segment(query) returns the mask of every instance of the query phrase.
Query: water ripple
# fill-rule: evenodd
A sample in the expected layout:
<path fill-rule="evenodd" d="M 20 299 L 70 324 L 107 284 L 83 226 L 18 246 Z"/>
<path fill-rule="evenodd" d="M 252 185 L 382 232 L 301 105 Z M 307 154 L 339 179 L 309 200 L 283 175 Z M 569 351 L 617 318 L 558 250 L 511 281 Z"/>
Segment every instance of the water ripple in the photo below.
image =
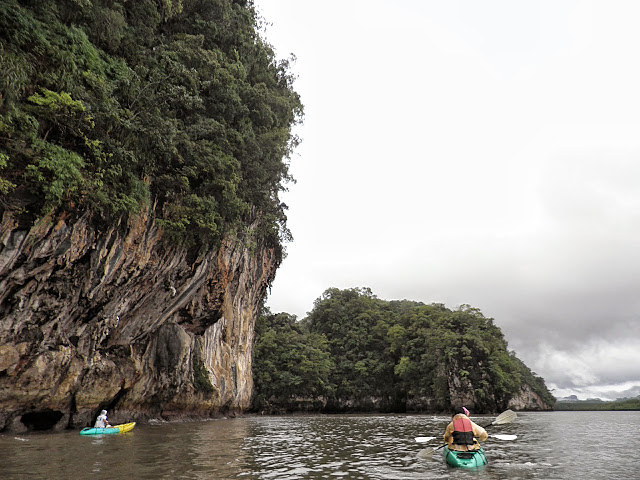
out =
<path fill-rule="evenodd" d="M 140 425 L 130 434 L 86 438 L 72 432 L 49 434 L 0 435 L 0 478 L 5 479 L 38 479 L 97 478 L 107 476 L 111 479 L 274 479 L 278 480 L 311 479 L 421 480 L 436 479 L 524 480 L 589 479 L 628 479 L 637 477 L 637 469 L 633 455 L 621 455 L 618 446 L 623 445 L 626 452 L 635 453 L 640 445 L 637 433 L 640 428 L 640 412 L 553 412 L 549 413 L 521 413 L 513 424 L 492 428 L 492 433 L 517 434 L 517 441 L 490 440 L 484 445 L 489 463 L 485 468 L 464 471 L 447 467 L 440 454 L 424 447 L 438 447 L 440 436 L 449 420 L 446 416 L 410 415 L 252 417 L 187 424 Z M 418 444 L 413 439 L 418 436 L 436 436 L 430 444 Z M 474 417 L 481 425 L 491 420 Z"/>

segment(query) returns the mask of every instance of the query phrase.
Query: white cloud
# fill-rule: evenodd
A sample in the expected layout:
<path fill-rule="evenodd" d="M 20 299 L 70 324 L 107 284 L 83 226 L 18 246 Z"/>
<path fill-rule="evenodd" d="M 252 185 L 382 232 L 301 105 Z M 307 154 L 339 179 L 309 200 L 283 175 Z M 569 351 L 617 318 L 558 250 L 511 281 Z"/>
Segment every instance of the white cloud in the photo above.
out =
<path fill-rule="evenodd" d="M 640 394 L 640 352 L 636 341 L 629 341 L 621 337 L 620 341 L 615 343 L 605 342 L 592 343 L 574 351 L 561 351 L 547 345 L 542 345 L 539 350 L 537 360 L 540 369 L 537 373 L 555 379 L 548 386 L 555 389 L 554 394 L 560 398 L 576 393 L 580 399 L 593 398 L 600 398 L 604 400 L 612 400 L 625 396 L 635 396 Z"/>
<path fill-rule="evenodd" d="M 368 286 L 381 298 L 475 305 L 494 318 L 525 363 L 559 388 L 623 391 L 640 373 L 632 367 L 617 368 L 607 358 L 633 365 L 640 346 L 640 255 L 635 241 L 640 235 L 640 88 L 640 64 L 633 61 L 640 34 L 634 23 L 640 12 L 637 2 L 465 0 L 454 2 L 331 0 L 321 1 L 257 0 L 258 7 L 273 25 L 265 33 L 280 57 L 296 53 L 297 88 L 305 105 L 306 119 L 298 134 L 304 139 L 290 168 L 298 182 L 285 197 L 293 238 L 268 300 L 272 310 L 305 315 L 326 288 Z M 619 334 L 630 347 L 616 351 Z M 558 370 L 547 357 L 566 364 Z"/>

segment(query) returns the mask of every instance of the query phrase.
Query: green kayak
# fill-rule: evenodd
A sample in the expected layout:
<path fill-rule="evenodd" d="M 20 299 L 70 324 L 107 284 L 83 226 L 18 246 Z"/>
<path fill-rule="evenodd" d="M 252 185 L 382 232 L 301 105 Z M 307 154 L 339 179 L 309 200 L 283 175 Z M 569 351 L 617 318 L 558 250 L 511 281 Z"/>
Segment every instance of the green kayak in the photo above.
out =
<path fill-rule="evenodd" d="M 447 464 L 453 467 L 470 468 L 478 467 L 486 465 L 487 461 L 482 448 L 476 451 L 454 451 L 450 450 L 445 446 L 443 450 L 443 454 Z"/>

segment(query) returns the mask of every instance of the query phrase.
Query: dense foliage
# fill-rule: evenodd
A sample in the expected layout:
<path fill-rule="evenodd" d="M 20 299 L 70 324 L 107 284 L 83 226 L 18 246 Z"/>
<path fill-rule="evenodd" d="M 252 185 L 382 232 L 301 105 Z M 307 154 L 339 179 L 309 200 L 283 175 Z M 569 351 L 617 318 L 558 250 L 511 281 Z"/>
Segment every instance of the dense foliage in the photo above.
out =
<path fill-rule="evenodd" d="M 368 289 L 329 289 L 316 301 L 310 314 L 300 322 L 288 314 L 266 314 L 257 322 L 254 375 L 256 393 L 255 407 L 261 409 L 298 409 L 316 405 L 322 399 L 328 412 L 352 409 L 391 411 L 423 410 L 440 411 L 448 410 L 453 402 L 452 393 L 474 399 L 474 412 L 493 412 L 507 408 L 508 402 L 526 383 L 552 406 L 554 400 L 541 378 L 532 373 L 508 348 L 500 329 L 477 309 L 465 305 L 453 311 L 440 304 L 427 305 L 410 301 L 387 301 L 379 299 Z"/>
<path fill-rule="evenodd" d="M 289 177 L 287 159 L 298 141 L 291 129 L 302 117 L 302 105 L 292 86 L 289 61 L 277 61 L 271 47 L 262 39 L 257 15 L 252 0 L 1 0 L 0 7 L 0 207 L 20 211 L 25 222 L 51 212 L 76 208 L 92 210 L 100 220 L 108 220 L 149 207 L 155 208 L 159 221 L 171 237 L 190 246 L 215 245 L 225 232 L 236 230 L 257 218 L 262 221 L 262 235 L 278 244 L 287 235 L 285 209 L 278 197 Z"/>
<path fill-rule="evenodd" d="M 333 367 L 326 338 L 321 335 L 310 333 L 297 321 L 295 316 L 284 313 L 274 315 L 267 312 L 257 319 L 255 330 L 257 341 L 254 350 L 254 384 L 258 386 L 254 401 L 254 407 L 261 410 L 276 405 L 281 409 L 302 408 L 318 409 L 318 399 L 330 392 L 329 375 Z"/>

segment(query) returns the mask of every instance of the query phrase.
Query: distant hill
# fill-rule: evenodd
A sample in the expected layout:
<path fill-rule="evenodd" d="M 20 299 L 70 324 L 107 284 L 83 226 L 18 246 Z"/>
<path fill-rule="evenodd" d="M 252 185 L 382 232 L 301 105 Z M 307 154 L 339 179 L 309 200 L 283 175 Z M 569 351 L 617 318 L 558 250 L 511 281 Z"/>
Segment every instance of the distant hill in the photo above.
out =
<path fill-rule="evenodd" d="M 580 401 L 576 395 L 572 395 L 556 400 L 559 402 L 573 402 Z"/>
<path fill-rule="evenodd" d="M 571 395 L 571 396 L 560 399 L 554 404 L 554 410 L 577 411 L 586 411 L 597 410 L 601 411 L 614 410 L 640 410 L 640 396 L 633 398 L 623 398 L 612 401 L 604 401 L 598 398 L 590 398 L 586 400 L 578 400 L 575 395 Z"/>
<path fill-rule="evenodd" d="M 579 400 L 577 396 L 575 395 L 571 395 L 566 397 L 558 399 L 557 398 L 557 402 L 579 402 L 583 401 L 588 402 L 600 402 L 604 401 L 599 398 L 589 398 L 585 400 Z"/>

